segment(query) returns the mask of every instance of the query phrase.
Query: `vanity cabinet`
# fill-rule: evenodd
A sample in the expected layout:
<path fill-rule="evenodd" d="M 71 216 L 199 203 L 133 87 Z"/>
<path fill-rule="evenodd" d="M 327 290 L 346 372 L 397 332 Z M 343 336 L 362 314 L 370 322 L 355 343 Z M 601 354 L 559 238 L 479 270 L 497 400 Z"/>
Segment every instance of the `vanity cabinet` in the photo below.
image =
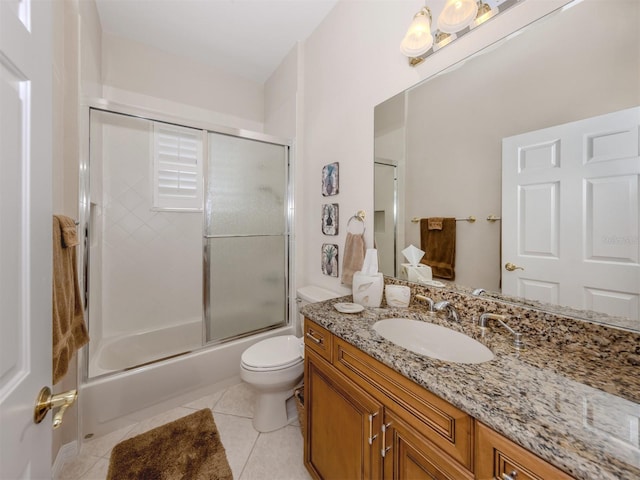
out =
<path fill-rule="evenodd" d="M 380 422 L 383 406 L 364 391 L 351 383 L 337 372 L 331 369 L 321 357 L 308 350 L 305 355 L 305 403 L 307 419 L 307 427 L 305 433 L 305 464 L 313 476 L 320 479 L 381 479 L 380 437 L 376 433 L 380 432 Z"/>
<path fill-rule="evenodd" d="M 305 394 L 306 418 L 304 462 L 312 477 L 323 480 L 348 479 L 502 480 L 567 480 L 571 477 L 476 420 L 472 417 L 314 323 L 305 318 Z"/>
<path fill-rule="evenodd" d="M 433 443 L 426 439 L 423 434 L 390 409 L 385 409 L 382 439 L 384 451 L 383 463 L 384 467 L 384 479 L 435 480 L 470 480 L 474 478 L 472 473 L 451 459 L 445 454 Z"/>
<path fill-rule="evenodd" d="M 546 462 L 480 422 L 476 422 L 476 479 L 481 480 L 540 480 L 544 479 L 563 480 L 572 480 L 570 476 Z"/>
<path fill-rule="evenodd" d="M 305 465 L 313 477 L 320 479 L 437 479 L 458 480 L 471 479 L 473 419 L 464 413 L 423 389 L 312 322 L 306 321 L 305 326 L 305 390 L 306 408 Z"/>

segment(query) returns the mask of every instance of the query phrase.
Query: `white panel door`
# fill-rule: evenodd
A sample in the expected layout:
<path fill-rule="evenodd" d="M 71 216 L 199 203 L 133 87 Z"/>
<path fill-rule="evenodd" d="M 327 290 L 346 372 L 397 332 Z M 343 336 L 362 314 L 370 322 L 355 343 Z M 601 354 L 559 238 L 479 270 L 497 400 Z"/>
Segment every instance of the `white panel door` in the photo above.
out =
<path fill-rule="evenodd" d="M 51 125 L 52 119 L 51 100 L 51 9 L 49 1 L 0 0 L 0 427 L 0 479 L 41 479 L 50 477 L 51 463 L 51 417 L 37 426 L 33 420 L 34 405 L 40 389 L 51 384 L 51 227 L 52 223 L 51 200 Z"/>
<path fill-rule="evenodd" d="M 502 259 L 505 264 L 502 277 L 503 293 L 553 303 L 602 312 L 638 320 L 640 316 L 640 142 L 640 107 L 626 110 L 523 134 L 503 139 L 503 212 Z M 520 268 L 510 271 L 505 267 L 508 262 Z"/>

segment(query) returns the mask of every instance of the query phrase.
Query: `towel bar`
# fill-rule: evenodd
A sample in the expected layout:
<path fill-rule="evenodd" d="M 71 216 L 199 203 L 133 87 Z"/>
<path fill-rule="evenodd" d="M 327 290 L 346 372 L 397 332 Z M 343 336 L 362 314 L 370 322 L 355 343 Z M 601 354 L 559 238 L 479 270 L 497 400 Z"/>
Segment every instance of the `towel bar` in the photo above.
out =
<path fill-rule="evenodd" d="M 357 220 L 362 223 L 363 229 L 362 234 L 364 234 L 366 230 L 364 219 L 365 219 L 365 213 L 363 210 L 359 210 L 351 217 L 349 219 L 347 223 L 347 230 L 353 219 Z"/>

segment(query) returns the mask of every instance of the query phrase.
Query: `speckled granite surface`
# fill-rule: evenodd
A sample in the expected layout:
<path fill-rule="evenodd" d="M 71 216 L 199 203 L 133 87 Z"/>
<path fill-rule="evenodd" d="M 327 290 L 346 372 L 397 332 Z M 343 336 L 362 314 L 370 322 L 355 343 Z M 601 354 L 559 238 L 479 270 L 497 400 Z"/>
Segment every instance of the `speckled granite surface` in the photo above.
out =
<path fill-rule="evenodd" d="M 333 303 L 351 301 L 349 296 L 303 307 L 303 314 L 339 337 L 432 392 L 578 479 L 601 480 L 640 479 L 640 334 L 574 320 L 525 308 L 492 303 L 484 299 L 446 290 L 435 290 L 412 284 L 412 304 L 407 308 L 368 308 L 358 314 L 341 314 L 333 308 Z M 401 348 L 379 336 L 371 327 L 378 319 L 401 317 L 430 321 L 463 332 L 487 345 L 495 355 L 494 360 L 481 364 L 457 364 L 432 359 Z M 484 311 L 507 314 L 513 328 L 522 332 L 527 346 L 522 352 L 516 352 L 510 333 L 499 327 L 492 327 L 483 335 L 475 320 Z M 423 305 L 413 299 L 415 293 L 427 294 L 436 300 L 450 299 L 462 314 L 462 322 L 458 324 L 427 313 Z"/>

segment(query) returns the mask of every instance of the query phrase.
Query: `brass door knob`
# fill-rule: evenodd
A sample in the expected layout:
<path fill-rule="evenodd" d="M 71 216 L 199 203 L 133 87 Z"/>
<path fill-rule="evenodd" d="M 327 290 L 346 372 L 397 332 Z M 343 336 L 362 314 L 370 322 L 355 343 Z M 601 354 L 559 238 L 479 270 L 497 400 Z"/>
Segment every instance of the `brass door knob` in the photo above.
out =
<path fill-rule="evenodd" d="M 524 268 L 516 265 L 512 263 L 509 262 L 505 264 L 505 269 L 508 271 L 514 271 L 520 269 L 520 270 L 524 270 Z"/>
<path fill-rule="evenodd" d="M 56 430 L 62 423 L 63 416 L 67 408 L 73 404 L 77 397 L 77 390 L 74 389 L 54 395 L 52 395 L 50 388 L 45 386 L 41 390 L 36 400 L 36 403 L 34 411 L 34 421 L 36 424 L 41 423 L 50 409 L 59 408 L 61 409 L 54 415 L 52 427 Z"/>

